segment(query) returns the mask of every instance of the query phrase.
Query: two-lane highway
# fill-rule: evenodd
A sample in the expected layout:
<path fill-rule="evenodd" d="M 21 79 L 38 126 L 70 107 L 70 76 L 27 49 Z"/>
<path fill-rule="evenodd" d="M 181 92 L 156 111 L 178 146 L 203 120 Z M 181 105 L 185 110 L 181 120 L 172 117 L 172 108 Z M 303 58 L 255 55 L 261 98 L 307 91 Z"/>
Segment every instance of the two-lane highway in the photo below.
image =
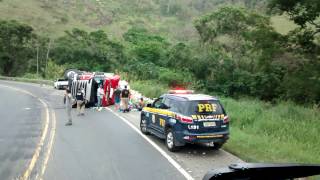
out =
<path fill-rule="evenodd" d="M 30 92 L 46 102 L 49 107 L 50 111 L 54 111 L 56 122 L 55 135 L 54 142 L 52 147 L 46 142 L 37 160 L 35 167 L 28 179 L 57 179 L 61 180 L 78 179 L 174 179 L 186 179 L 171 163 L 129 126 L 111 112 L 106 112 L 101 113 L 94 111 L 86 110 L 86 116 L 82 117 L 75 116 L 75 112 L 73 112 L 73 118 L 74 122 L 73 126 L 65 126 L 66 119 L 66 112 L 62 103 L 62 96 L 63 92 L 32 84 L 1 81 L 0 85 L 8 86 L 23 90 Z M 1 128 L 6 130 L 2 131 L 0 139 L 6 142 L 5 146 L 0 146 L 1 157 L 5 160 L 0 161 L 1 173 L 0 175 L 1 179 L 11 179 L 22 176 L 26 169 L 29 165 L 34 152 L 35 152 L 43 131 L 44 111 L 38 99 L 13 89 L 2 86 L 1 93 L 2 102 L 0 107 L 1 115 L 6 118 L 1 118 Z M 6 123 L 23 117 L 24 122 Z M 50 152 L 48 162 L 43 163 L 46 158 L 46 152 Z M 12 159 L 16 159 L 16 164 L 7 163 Z M 45 165 L 45 171 L 43 177 L 41 172 Z M 46 140 L 51 135 L 48 129 Z M 26 124 L 30 126 L 29 128 L 23 128 Z M 17 133 L 12 134 L 14 128 Z M 29 138 L 32 143 L 28 142 Z M 18 146 L 17 142 L 22 146 Z"/>
<path fill-rule="evenodd" d="M 85 109 L 86 116 L 76 116 L 76 110 L 73 108 L 73 126 L 64 126 L 67 119 L 62 97 L 64 92 L 55 90 L 51 87 L 47 87 L 34 84 L 0 81 L 0 96 L 1 100 L 0 106 L 1 120 L 0 143 L 0 179 L 12 179 L 16 177 L 23 177 L 27 169 L 31 170 L 26 179 L 64 180 L 75 179 L 110 179 L 114 180 L 131 179 L 201 179 L 208 169 L 225 166 L 231 163 L 239 162 L 242 160 L 223 151 L 214 151 L 210 149 L 197 146 L 188 146 L 180 152 L 172 153 L 167 151 L 162 140 L 149 136 L 142 135 L 138 130 L 139 124 L 139 114 L 135 112 L 122 114 L 112 111 L 113 107 L 98 112 L 92 109 Z M 33 93 L 37 98 L 16 90 L 19 89 Z M 48 107 L 50 120 L 46 119 L 45 103 Z M 6 88 L 2 85 L 16 88 L 17 89 Z M 31 162 L 36 164 L 30 167 Z M 15 122 L 17 118 L 21 120 Z M 39 143 L 43 139 L 44 143 Z"/>

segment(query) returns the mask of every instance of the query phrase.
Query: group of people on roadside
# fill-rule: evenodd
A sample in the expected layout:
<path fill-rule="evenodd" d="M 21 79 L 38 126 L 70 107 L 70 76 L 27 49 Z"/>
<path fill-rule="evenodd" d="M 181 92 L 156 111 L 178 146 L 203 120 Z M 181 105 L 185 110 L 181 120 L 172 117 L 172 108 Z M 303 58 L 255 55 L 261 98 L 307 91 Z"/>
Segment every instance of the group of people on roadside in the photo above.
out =
<path fill-rule="evenodd" d="M 115 100 L 115 109 L 118 110 L 122 111 L 123 113 L 131 111 L 130 110 L 129 106 L 129 102 L 131 95 L 130 90 L 128 89 L 126 85 L 125 84 L 124 89 L 121 90 L 119 86 L 114 92 Z M 84 88 L 80 88 L 77 92 L 75 97 L 77 108 L 78 116 L 85 116 L 84 111 L 86 103 Z M 68 126 L 72 125 L 71 109 L 72 109 L 73 102 L 71 93 L 69 89 L 66 89 L 66 92 L 64 98 L 64 102 L 66 106 L 68 118 L 68 123 L 67 121 L 66 126 Z M 96 109 L 101 112 L 102 106 L 102 101 L 105 96 L 105 94 L 102 83 L 101 85 L 100 83 L 98 90 L 97 88 L 97 100 Z M 138 102 L 135 106 L 134 108 L 138 109 L 140 112 L 144 106 L 145 106 L 143 98 L 141 97 Z"/>
<path fill-rule="evenodd" d="M 129 107 L 129 105 L 131 94 L 126 85 L 122 91 L 120 88 L 117 88 L 115 92 L 115 104 L 116 110 L 119 110 L 123 112 L 123 113 L 128 112 L 129 112 L 132 107 Z M 140 111 L 142 110 L 142 109 L 145 105 L 143 97 L 141 97 L 136 105 L 135 103 L 133 108 L 135 108 Z"/>

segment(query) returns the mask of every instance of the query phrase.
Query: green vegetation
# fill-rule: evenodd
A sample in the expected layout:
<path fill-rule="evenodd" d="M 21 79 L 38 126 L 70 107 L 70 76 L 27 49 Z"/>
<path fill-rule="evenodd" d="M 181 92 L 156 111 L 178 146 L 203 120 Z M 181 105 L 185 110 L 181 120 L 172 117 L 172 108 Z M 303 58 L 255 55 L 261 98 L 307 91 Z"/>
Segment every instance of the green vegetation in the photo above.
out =
<path fill-rule="evenodd" d="M 168 0 L 70 1 L 66 0 L 50 1 L 38 1 L 32 0 L 20 3 L 16 0 L 0 2 L 0 18 L 19 19 L 23 23 L 9 20 L 0 20 L 0 75 L 13 76 L 38 77 L 46 79 L 53 79 L 62 75 L 64 69 L 71 68 L 92 71 L 109 71 L 118 72 L 130 82 L 132 87 L 151 97 L 156 97 L 170 87 L 183 86 L 200 91 L 225 97 L 223 101 L 232 119 L 232 137 L 226 148 L 246 159 L 257 161 L 277 161 L 320 162 L 314 155 L 319 156 L 319 126 L 320 82 L 320 60 L 319 13 L 320 1 L 307 1 L 300 5 L 294 1 L 286 7 L 282 0 L 272 0 L 268 3 L 272 9 L 266 9 L 266 1 L 246 0 L 198 0 Z M 271 17 L 263 12 L 270 11 L 287 15 Z M 275 25 L 280 22 L 287 27 L 276 30 Z M 23 8 L 30 8 L 28 12 L 23 12 Z M 286 17 L 293 21 L 287 23 Z M 245 100 L 249 98 L 256 100 Z"/>
<path fill-rule="evenodd" d="M 242 99 L 238 101 L 228 98 L 222 98 L 222 102 L 227 110 L 229 115 L 231 118 L 231 136 L 230 140 L 224 148 L 246 160 L 253 162 L 289 162 L 320 163 L 320 142 L 319 135 L 320 129 L 319 122 L 320 114 L 319 107 L 312 107 L 308 108 L 295 105 L 294 103 L 286 102 L 280 102 L 275 105 L 257 100 Z"/>
<path fill-rule="evenodd" d="M 134 81 L 130 83 L 130 87 L 135 90 L 142 93 L 145 96 L 151 98 L 156 98 L 165 93 L 169 91 L 168 90 L 169 88 L 164 84 L 159 84 L 158 82 L 152 81 Z"/>
<path fill-rule="evenodd" d="M 202 0 L 119 0 L 102 0 L 98 1 L 94 0 L 57 0 L 53 1 L 45 0 L 29 0 L 25 1 L 15 0 L 4 0 L 0 2 L 0 19 L 7 20 L 17 20 L 21 22 L 29 24 L 34 28 L 36 32 L 42 35 L 47 35 L 51 37 L 58 37 L 64 34 L 66 30 L 70 31 L 74 28 L 82 29 L 88 31 L 99 29 L 103 30 L 111 34 L 115 37 L 121 38 L 123 34 L 131 27 L 136 25 L 145 26 L 148 30 L 166 36 L 170 35 L 170 39 L 185 40 L 196 39 L 196 33 L 192 25 L 192 19 L 226 4 L 234 4 L 240 6 L 245 6 L 251 8 L 257 8 L 262 9 L 265 5 L 265 0 Z"/>

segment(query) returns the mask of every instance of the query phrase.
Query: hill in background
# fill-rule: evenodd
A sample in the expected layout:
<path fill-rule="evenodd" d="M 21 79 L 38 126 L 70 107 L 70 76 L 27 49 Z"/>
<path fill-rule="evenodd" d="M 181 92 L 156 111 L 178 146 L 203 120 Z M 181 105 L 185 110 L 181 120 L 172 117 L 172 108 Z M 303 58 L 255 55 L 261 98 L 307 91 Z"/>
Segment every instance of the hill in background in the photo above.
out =
<path fill-rule="evenodd" d="M 0 3 L 0 18 L 4 20 L 13 19 L 33 26 L 38 33 L 54 37 L 62 35 L 65 30 L 69 30 L 73 28 L 78 28 L 91 31 L 91 30 L 102 29 L 112 36 L 119 37 L 131 27 L 137 25 L 143 25 L 152 32 L 159 33 L 163 35 L 168 36 L 172 39 L 183 41 L 194 39 L 197 35 L 192 23 L 193 19 L 216 9 L 221 6 L 230 4 L 238 6 L 244 6 L 250 8 L 254 8 L 257 10 L 263 10 L 265 6 L 264 1 L 256 0 L 57 0 L 53 1 L 47 0 L 28 0 L 24 1 L 18 0 L 2 0 Z"/>

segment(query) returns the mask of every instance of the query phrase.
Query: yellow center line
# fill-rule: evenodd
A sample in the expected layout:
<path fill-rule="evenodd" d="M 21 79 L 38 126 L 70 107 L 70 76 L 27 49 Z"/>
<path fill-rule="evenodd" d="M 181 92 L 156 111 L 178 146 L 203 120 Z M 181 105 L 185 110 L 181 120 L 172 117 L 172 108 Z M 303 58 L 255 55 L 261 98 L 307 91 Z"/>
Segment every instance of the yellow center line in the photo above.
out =
<path fill-rule="evenodd" d="M 42 164 L 42 169 L 41 173 L 40 180 L 42 180 L 46 169 L 47 165 L 51 152 L 54 140 L 56 128 L 56 118 L 55 111 L 52 111 L 52 124 L 51 128 L 49 141 L 48 150 L 45 156 L 43 166 Z"/>
<path fill-rule="evenodd" d="M 4 85 L 0 85 L 0 86 L 12 89 L 19 92 L 27 94 L 35 98 L 41 102 L 45 109 L 46 118 L 45 119 L 44 130 L 42 131 L 42 135 L 40 140 L 38 144 L 30 162 L 27 168 L 19 179 L 24 180 L 28 180 L 30 177 L 30 175 L 33 170 L 38 159 L 46 137 L 50 120 L 49 113 L 48 105 L 41 99 L 35 95 L 30 92 L 24 90 L 9 86 Z"/>

